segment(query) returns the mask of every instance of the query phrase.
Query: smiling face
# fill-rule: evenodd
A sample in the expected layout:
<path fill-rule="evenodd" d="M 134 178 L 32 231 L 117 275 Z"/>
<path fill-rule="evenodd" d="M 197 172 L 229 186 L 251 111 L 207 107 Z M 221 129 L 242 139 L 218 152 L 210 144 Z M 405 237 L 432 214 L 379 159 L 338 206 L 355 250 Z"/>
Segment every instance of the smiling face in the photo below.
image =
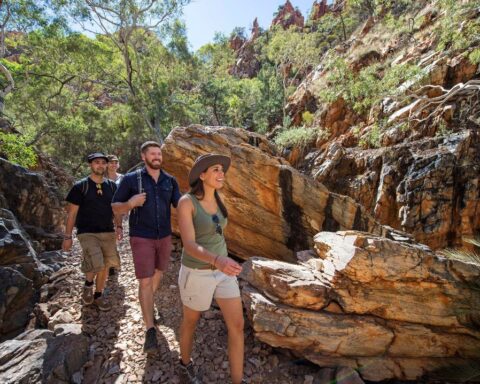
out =
<path fill-rule="evenodd" d="M 152 169 L 157 170 L 161 169 L 162 161 L 163 160 L 162 156 L 162 152 L 160 148 L 155 146 L 151 146 L 147 148 L 146 148 L 145 152 L 142 153 L 142 159 L 145 163 L 147 167 Z"/>
<path fill-rule="evenodd" d="M 105 174 L 107 167 L 107 163 L 105 159 L 101 158 L 96 158 L 90 162 L 90 166 L 92 174 L 99 176 L 103 176 Z"/>
<path fill-rule="evenodd" d="M 107 165 L 109 172 L 113 174 L 116 173 L 119 167 L 119 161 L 117 160 L 110 160 Z"/>
<path fill-rule="evenodd" d="M 204 187 L 210 187 L 214 189 L 219 189 L 223 187 L 225 178 L 225 175 L 222 164 L 216 164 L 209 167 L 206 171 L 202 172 L 199 176 L 203 183 Z"/>

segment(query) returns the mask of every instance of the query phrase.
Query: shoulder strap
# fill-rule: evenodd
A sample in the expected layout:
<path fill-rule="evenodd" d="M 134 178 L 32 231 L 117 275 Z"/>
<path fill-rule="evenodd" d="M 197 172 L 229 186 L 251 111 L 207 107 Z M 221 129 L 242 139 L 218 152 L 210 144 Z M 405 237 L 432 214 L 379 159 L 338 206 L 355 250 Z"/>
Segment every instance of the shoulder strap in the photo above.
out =
<path fill-rule="evenodd" d="M 138 192 L 139 193 L 143 193 L 142 178 L 142 169 L 137 169 L 136 172 L 137 176 Z"/>
<path fill-rule="evenodd" d="M 89 186 L 88 177 L 86 177 L 80 180 L 81 186 L 81 191 L 83 196 L 86 196 L 88 192 Z"/>

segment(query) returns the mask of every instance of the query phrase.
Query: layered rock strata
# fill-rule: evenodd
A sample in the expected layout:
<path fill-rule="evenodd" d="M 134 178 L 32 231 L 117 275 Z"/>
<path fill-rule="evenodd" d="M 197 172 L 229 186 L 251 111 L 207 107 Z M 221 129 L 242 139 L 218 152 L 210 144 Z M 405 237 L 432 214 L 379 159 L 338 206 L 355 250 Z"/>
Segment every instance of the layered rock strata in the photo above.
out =
<path fill-rule="evenodd" d="M 350 231 L 333 233 L 322 232 L 315 236 L 315 247 L 318 256 L 298 265 L 252 257 L 244 266 L 243 276 L 248 283 L 243 290 L 243 298 L 256 335 L 259 339 L 273 346 L 291 349 L 308 359 L 322 366 L 346 366 L 356 369 L 364 380 L 378 381 L 390 379 L 415 380 L 422 378 L 446 380 L 453 371 L 457 376 L 468 375 L 475 369 L 477 373 L 468 379 L 480 378 L 480 316 L 479 265 L 462 261 L 442 258 L 423 246 L 402 243 L 358 232 Z"/>
<path fill-rule="evenodd" d="M 206 153 L 221 153 L 231 157 L 233 163 L 227 173 L 225 185 L 221 192 L 229 212 L 229 222 L 226 232 L 229 248 L 232 253 L 245 259 L 253 255 L 295 261 L 295 252 L 313 247 L 312 237 L 319 231 L 335 231 L 345 229 L 355 229 L 383 235 L 391 235 L 391 230 L 380 225 L 358 204 L 348 197 L 329 192 L 323 185 L 304 176 L 280 157 L 276 157 L 275 148 L 261 135 L 240 129 L 221 127 L 206 127 L 194 125 L 187 127 L 180 127 L 173 130 L 166 139 L 163 154 L 165 170 L 176 177 L 183 192 L 188 190 L 187 176 L 196 157 Z"/>

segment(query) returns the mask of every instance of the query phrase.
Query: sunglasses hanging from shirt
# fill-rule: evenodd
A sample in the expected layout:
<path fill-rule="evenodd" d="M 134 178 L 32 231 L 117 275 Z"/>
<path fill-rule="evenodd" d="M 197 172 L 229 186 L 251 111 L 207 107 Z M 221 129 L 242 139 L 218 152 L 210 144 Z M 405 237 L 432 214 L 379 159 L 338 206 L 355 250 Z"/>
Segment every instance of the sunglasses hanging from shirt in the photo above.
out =
<path fill-rule="evenodd" d="M 97 191 L 97 195 L 98 195 L 102 196 L 103 194 L 102 187 L 103 186 L 99 183 L 96 184 Z"/>
<path fill-rule="evenodd" d="M 216 225 L 215 230 L 216 233 L 220 235 L 223 235 L 223 231 L 221 225 L 220 227 L 220 222 L 219 217 L 215 214 L 213 215 L 212 216 L 212 220 L 215 224 Z"/>

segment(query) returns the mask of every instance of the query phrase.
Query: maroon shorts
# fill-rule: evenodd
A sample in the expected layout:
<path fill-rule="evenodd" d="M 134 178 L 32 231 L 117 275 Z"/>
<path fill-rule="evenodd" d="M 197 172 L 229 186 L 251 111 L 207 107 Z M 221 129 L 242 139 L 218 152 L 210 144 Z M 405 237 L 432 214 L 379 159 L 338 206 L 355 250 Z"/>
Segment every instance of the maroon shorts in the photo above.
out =
<path fill-rule="evenodd" d="M 153 276 L 156 270 L 165 271 L 167 270 L 171 255 L 172 245 L 171 236 L 168 236 L 161 239 L 151 239 L 139 237 L 130 237 L 130 242 L 133 258 L 136 278 L 139 279 L 148 278 Z"/>

